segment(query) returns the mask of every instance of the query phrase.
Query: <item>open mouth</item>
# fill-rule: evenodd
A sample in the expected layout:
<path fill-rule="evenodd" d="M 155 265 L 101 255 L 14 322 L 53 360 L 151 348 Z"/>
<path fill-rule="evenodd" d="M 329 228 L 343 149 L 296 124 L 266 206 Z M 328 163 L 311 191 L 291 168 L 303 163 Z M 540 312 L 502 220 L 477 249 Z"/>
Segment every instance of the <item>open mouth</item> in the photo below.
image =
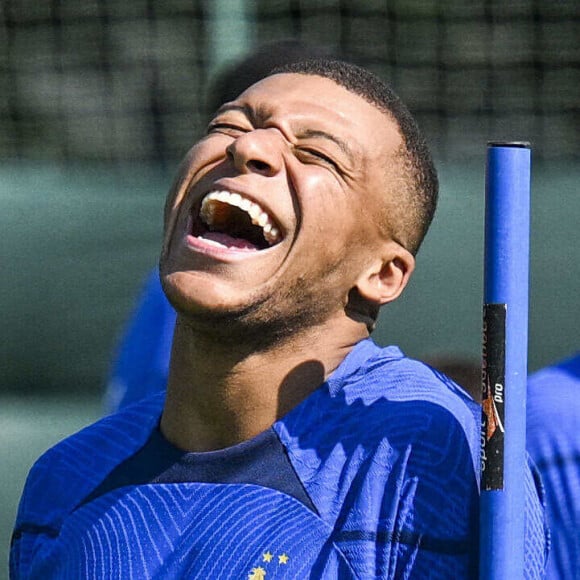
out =
<path fill-rule="evenodd" d="M 198 216 L 193 215 L 193 222 L 192 235 L 219 246 L 247 250 L 263 250 L 271 247 L 283 240 L 279 227 L 274 220 L 260 205 L 243 197 L 239 194 L 226 191 L 213 191 L 205 196 L 202 201 Z"/>

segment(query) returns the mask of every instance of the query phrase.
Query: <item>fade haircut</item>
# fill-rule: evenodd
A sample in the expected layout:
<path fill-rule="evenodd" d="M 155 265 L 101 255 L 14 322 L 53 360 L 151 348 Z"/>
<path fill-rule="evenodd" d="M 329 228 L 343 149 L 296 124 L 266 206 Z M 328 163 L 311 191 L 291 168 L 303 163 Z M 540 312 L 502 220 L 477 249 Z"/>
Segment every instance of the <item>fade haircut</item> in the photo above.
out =
<path fill-rule="evenodd" d="M 298 74 L 314 75 L 329 79 L 351 92 L 359 96 L 395 121 L 403 142 L 393 161 L 399 161 L 396 167 L 389 160 L 385 160 L 392 183 L 396 184 L 394 190 L 386 192 L 385 214 L 380 225 L 385 232 L 412 253 L 416 254 L 432 221 L 437 202 L 438 192 L 438 179 L 432 158 L 425 140 L 408 108 L 388 85 L 373 73 L 356 65 L 338 60 L 324 59 L 312 59 L 283 65 L 272 69 L 271 74 L 293 73 Z"/>

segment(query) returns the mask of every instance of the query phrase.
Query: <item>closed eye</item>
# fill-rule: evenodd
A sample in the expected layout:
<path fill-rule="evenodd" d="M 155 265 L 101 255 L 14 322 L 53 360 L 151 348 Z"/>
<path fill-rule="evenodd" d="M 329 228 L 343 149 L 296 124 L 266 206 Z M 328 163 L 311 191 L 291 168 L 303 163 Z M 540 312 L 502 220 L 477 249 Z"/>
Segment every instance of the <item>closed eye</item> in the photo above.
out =
<path fill-rule="evenodd" d="M 239 126 L 234 124 L 221 122 L 216 122 L 209 125 L 207 129 L 207 134 L 219 132 L 224 133 L 229 135 L 234 134 L 238 134 L 244 132 L 245 130 Z"/>
<path fill-rule="evenodd" d="M 301 147 L 297 149 L 303 156 L 312 158 L 316 160 L 320 160 L 338 170 L 338 165 L 335 160 L 330 157 L 324 153 L 316 149 Z"/>

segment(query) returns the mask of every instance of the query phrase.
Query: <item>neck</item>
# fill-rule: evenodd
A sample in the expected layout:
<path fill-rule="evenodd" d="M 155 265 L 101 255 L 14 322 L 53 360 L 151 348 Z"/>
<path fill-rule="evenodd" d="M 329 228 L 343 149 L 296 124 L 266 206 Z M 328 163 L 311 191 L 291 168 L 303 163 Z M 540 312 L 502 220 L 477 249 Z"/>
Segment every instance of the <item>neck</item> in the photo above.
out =
<path fill-rule="evenodd" d="M 224 344 L 223 340 L 198 331 L 181 316 L 176 323 L 166 401 L 161 421 L 161 429 L 166 438 L 176 446 L 189 451 L 208 451 L 227 447 L 252 438 L 269 427 L 314 391 L 336 368 L 357 342 L 368 336 L 365 328 L 349 319 L 329 322 L 325 326 L 314 328 L 266 348 L 255 350 L 244 344 Z"/>

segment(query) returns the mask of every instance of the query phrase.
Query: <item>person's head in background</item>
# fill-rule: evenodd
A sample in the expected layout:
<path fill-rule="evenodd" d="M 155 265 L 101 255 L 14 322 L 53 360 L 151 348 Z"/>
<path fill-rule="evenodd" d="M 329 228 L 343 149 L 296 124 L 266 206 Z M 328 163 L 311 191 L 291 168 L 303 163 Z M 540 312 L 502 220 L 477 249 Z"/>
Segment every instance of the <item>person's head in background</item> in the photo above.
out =
<path fill-rule="evenodd" d="M 325 47 L 314 45 L 293 39 L 285 39 L 261 44 L 248 54 L 227 65 L 224 69 L 220 70 L 210 83 L 206 97 L 206 117 L 210 118 L 221 105 L 236 98 L 250 86 L 267 76 L 272 70 L 281 66 L 318 58 L 342 58 L 337 52 Z"/>

